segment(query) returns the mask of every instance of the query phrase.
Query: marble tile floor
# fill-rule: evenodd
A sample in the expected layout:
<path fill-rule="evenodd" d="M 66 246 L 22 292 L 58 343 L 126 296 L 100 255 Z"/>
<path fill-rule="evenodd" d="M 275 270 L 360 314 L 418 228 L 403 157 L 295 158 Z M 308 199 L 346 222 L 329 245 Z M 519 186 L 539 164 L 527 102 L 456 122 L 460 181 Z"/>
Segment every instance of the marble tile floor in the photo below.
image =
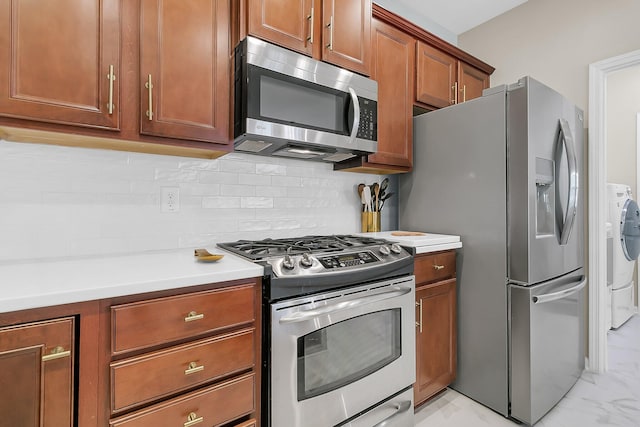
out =
<path fill-rule="evenodd" d="M 635 315 L 624 325 L 608 334 L 609 370 L 604 374 L 584 373 L 576 384 L 558 404 L 544 417 L 534 427 L 640 427 L 640 315 Z M 422 407 L 416 412 L 415 427 L 517 427 L 517 424 L 451 389 L 447 390 Z"/>

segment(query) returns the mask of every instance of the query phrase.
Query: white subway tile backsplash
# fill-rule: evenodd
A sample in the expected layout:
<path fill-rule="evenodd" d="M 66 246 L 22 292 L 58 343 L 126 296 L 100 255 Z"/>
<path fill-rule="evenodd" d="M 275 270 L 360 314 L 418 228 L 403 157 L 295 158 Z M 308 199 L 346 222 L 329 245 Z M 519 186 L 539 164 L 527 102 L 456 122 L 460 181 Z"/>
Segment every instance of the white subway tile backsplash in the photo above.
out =
<path fill-rule="evenodd" d="M 360 205 L 355 188 L 361 182 L 372 184 L 385 178 L 375 175 L 334 172 L 331 164 L 230 153 L 216 160 L 196 159 L 123 152 L 7 142 L 0 139 L 0 261 L 41 258 L 110 254 L 181 248 L 210 247 L 216 243 L 246 239 L 292 237 L 311 234 L 337 234 L 358 232 L 360 228 Z M 180 211 L 163 214 L 160 205 L 161 188 L 166 186 L 178 187 L 180 191 Z M 397 220 L 396 204 L 390 203 L 387 217 L 383 214 L 383 227 Z"/>

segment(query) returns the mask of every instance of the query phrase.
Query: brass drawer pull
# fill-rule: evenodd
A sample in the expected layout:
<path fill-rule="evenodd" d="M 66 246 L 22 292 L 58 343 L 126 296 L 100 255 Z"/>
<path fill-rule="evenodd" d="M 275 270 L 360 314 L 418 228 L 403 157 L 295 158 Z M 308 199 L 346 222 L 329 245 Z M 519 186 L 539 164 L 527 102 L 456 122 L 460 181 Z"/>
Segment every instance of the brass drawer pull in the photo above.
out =
<path fill-rule="evenodd" d="M 190 362 L 188 366 L 188 369 L 185 370 L 185 375 L 188 375 L 199 372 L 204 370 L 204 365 L 199 366 L 198 367 L 196 362 Z"/>
<path fill-rule="evenodd" d="M 314 44 L 313 35 L 314 29 L 313 31 L 314 23 L 314 10 L 313 6 L 310 10 L 310 15 L 306 18 L 310 21 L 309 26 L 309 37 L 307 37 L 307 42 L 308 40 L 310 44 Z"/>
<path fill-rule="evenodd" d="M 419 302 L 417 300 L 415 304 L 419 307 L 419 322 L 416 322 L 416 327 L 419 327 L 419 332 L 422 333 L 423 331 L 423 308 L 422 299 L 420 299 Z"/>
<path fill-rule="evenodd" d="M 108 73 L 107 78 L 109 81 L 109 91 L 107 108 L 108 110 L 108 114 L 112 116 L 114 107 L 113 101 L 113 90 L 114 82 L 116 79 L 116 77 L 114 73 L 114 66 L 110 64 L 109 71 L 109 75 Z"/>
<path fill-rule="evenodd" d="M 433 266 L 435 270 L 441 270 L 445 268 L 445 266 L 444 265 L 440 265 L 434 264 L 434 266 Z"/>
<path fill-rule="evenodd" d="M 153 119 L 153 107 L 152 88 L 153 90 L 152 77 L 150 73 L 148 76 L 148 80 L 145 84 L 145 88 L 149 89 L 148 90 L 148 110 L 146 111 L 146 115 L 150 121 L 154 120 Z"/>
<path fill-rule="evenodd" d="M 42 356 L 42 361 L 44 362 L 56 359 L 67 357 L 71 355 L 71 351 L 69 350 L 65 351 L 62 346 L 58 346 L 51 350 L 50 354 Z"/>
<path fill-rule="evenodd" d="M 330 20 L 330 22 L 325 26 L 330 29 L 329 38 L 329 43 L 325 46 L 331 51 L 333 51 L 333 36 L 334 30 L 333 28 L 334 24 L 334 20 L 333 15 L 331 15 Z"/>
<path fill-rule="evenodd" d="M 190 427 L 203 422 L 203 417 L 198 417 L 196 413 L 195 412 L 191 412 L 188 416 L 187 418 L 187 422 L 184 423 L 184 427 Z"/>
<path fill-rule="evenodd" d="M 204 318 L 204 314 L 198 314 L 194 311 L 192 311 L 188 313 L 188 314 L 184 319 L 185 322 L 189 322 L 197 320 L 200 320 Z"/>

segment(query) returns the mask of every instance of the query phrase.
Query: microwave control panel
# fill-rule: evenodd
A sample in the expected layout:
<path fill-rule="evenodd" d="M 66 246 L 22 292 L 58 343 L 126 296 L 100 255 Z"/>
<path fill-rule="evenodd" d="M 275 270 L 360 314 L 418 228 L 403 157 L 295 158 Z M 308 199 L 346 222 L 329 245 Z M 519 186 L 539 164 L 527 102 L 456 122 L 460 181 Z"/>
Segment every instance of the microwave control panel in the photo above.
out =
<path fill-rule="evenodd" d="M 360 115 L 360 121 L 357 134 L 357 138 L 369 140 L 377 140 L 377 102 L 375 101 L 360 97 L 359 99 Z"/>

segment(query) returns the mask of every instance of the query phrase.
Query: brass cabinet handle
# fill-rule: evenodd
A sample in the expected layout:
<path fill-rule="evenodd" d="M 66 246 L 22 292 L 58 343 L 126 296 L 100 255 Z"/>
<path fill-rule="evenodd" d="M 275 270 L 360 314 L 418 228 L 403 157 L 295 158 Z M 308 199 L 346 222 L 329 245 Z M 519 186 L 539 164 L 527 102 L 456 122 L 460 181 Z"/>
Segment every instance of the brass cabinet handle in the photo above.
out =
<path fill-rule="evenodd" d="M 452 101 L 450 102 L 453 104 L 457 104 L 458 102 L 458 82 L 454 82 L 454 84 L 452 87 L 453 94 L 454 96 Z"/>
<path fill-rule="evenodd" d="M 183 423 L 184 427 L 190 427 L 203 422 L 203 417 L 198 417 L 196 413 L 195 412 L 191 412 L 188 416 L 187 418 L 187 422 Z"/>
<path fill-rule="evenodd" d="M 463 98 L 462 102 L 466 102 L 466 85 L 463 85 L 462 92 Z"/>
<path fill-rule="evenodd" d="M 113 101 L 113 92 L 114 82 L 116 79 L 116 77 L 114 73 L 114 66 L 110 64 L 109 69 L 109 75 L 108 73 L 107 78 L 109 81 L 109 91 L 107 109 L 108 107 L 108 114 L 112 116 L 114 107 Z"/>
<path fill-rule="evenodd" d="M 148 110 L 146 111 L 146 115 L 150 121 L 154 120 L 153 119 L 153 109 L 152 88 L 153 90 L 152 78 L 151 74 L 148 75 L 148 80 L 145 84 L 145 88 L 149 89 L 148 90 Z"/>
<path fill-rule="evenodd" d="M 419 307 L 419 322 L 416 322 L 416 326 L 419 327 L 419 332 L 422 333 L 423 331 L 423 308 L 422 299 L 420 299 L 419 302 L 417 300 L 415 304 Z"/>
<path fill-rule="evenodd" d="M 311 45 L 314 43 L 313 36 L 314 30 L 313 32 L 314 22 L 314 9 L 313 6 L 310 10 L 310 13 L 307 19 L 310 23 L 309 24 L 309 37 L 307 37 L 307 39 Z"/>
<path fill-rule="evenodd" d="M 184 319 L 185 322 L 189 322 L 197 320 L 200 320 L 204 318 L 204 314 L 197 314 L 197 312 L 193 311 L 192 311 L 188 313 L 188 314 Z"/>
<path fill-rule="evenodd" d="M 190 362 L 187 369 L 184 371 L 185 375 L 188 375 L 199 372 L 204 370 L 204 365 L 199 366 L 198 367 L 196 362 Z"/>
<path fill-rule="evenodd" d="M 440 265 L 434 264 L 434 266 L 433 266 L 435 270 L 441 270 L 445 268 L 445 266 L 444 265 Z"/>
<path fill-rule="evenodd" d="M 332 51 L 333 49 L 333 26 L 334 20 L 333 15 L 331 15 L 329 24 L 327 24 L 327 28 L 331 29 L 330 30 L 330 34 L 329 43 L 326 47 L 330 50 Z"/>
<path fill-rule="evenodd" d="M 67 350 L 65 351 L 63 347 L 59 346 L 56 346 L 55 348 L 51 350 L 50 354 L 42 356 L 42 361 L 44 362 L 56 359 L 67 357 L 71 355 L 71 351 Z"/>

